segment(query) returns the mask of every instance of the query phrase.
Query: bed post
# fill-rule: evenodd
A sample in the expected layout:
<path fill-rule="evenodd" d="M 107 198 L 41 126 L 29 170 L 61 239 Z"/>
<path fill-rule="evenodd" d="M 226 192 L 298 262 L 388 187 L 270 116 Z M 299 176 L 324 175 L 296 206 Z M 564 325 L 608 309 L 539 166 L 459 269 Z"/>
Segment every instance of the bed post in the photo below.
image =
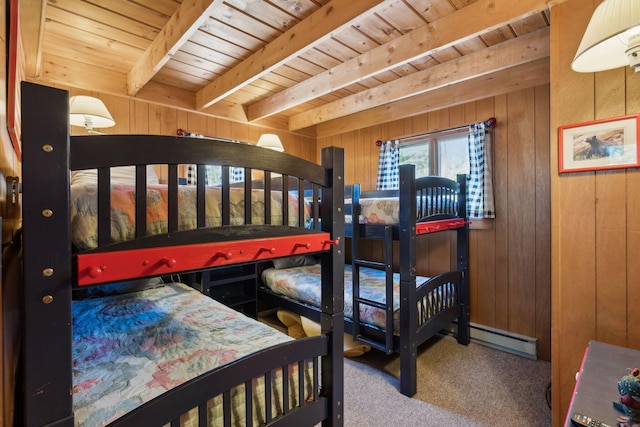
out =
<path fill-rule="evenodd" d="M 331 185 L 331 191 L 323 191 L 321 197 L 321 223 L 322 231 L 328 231 L 336 245 L 331 245 L 331 250 L 323 252 L 322 257 L 321 333 L 329 336 L 329 356 L 323 359 L 322 368 L 322 388 L 323 394 L 330 394 L 329 412 L 328 416 L 321 424 L 326 427 L 333 426 L 342 426 L 344 422 L 343 410 L 344 400 L 344 362 L 343 358 L 344 322 L 344 184 L 344 152 L 342 148 L 331 147 L 322 149 L 322 167 L 327 168 L 330 175 L 326 178 Z"/>
<path fill-rule="evenodd" d="M 408 308 L 400 311 L 400 390 L 402 394 L 411 397 L 417 392 L 417 333 L 416 329 L 417 321 L 416 276 L 416 251 L 415 247 L 416 229 L 416 219 L 415 214 L 417 205 L 416 198 L 415 171 L 414 165 L 401 165 L 400 170 L 399 190 L 400 208 L 399 218 L 400 234 L 400 306 Z"/>
<path fill-rule="evenodd" d="M 22 87 L 23 201 L 23 261 L 24 295 L 23 318 L 24 323 L 22 363 L 23 369 L 23 425 L 72 426 L 74 422 L 72 405 L 71 326 L 71 249 L 69 223 L 69 176 L 68 93 L 62 90 L 23 82 Z"/>
<path fill-rule="evenodd" d="M 457 270 L 462 272 L 463 276 L 460 284 L 459 297 L 462 304 L 462 312 L 458 319 L 457 326 L 458 324 L 457 339 L 458 343 L 468 345 L 470 341 L 469 320 L 470 313 L 469 308 L 469 296 L 468 263 L 469 258 L 468 249 L 468 238 L 469 232 L 467 208 L 466 207 L 466 192 L 467 175 L 463 174 L 458 174 L 457 179 L 459 186 L 458 200 L 459 210 L 459 216 L 465 220 L 465 225 L 457 230 L 457 241 L 456 245 L 457 255 Z"/>

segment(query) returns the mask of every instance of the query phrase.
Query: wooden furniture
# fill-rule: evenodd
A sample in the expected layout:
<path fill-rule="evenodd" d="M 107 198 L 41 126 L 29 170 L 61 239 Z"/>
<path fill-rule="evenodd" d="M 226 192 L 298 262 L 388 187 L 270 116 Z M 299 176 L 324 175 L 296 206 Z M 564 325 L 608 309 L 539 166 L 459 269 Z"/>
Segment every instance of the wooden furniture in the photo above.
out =
<path fill-rule="evenodd" d="M 196 281 L 201 287 L 201 291 L 224 304 L 253 318 L 257 318 L 257 268 L 256 264 L 252 263 L 226 267 L 212 270 L 205 270 L 198 274 Z"/>
<path fill-rule="evenodd" d="M 280 419 L 287 425 L 342 425 L 343 421 L 343 249 L 344 225 L 342 211 L 344 162 L 342 149 L 330 148 L 322 150 L 322 165 L 246 144 L 192 138 L 149 135 L 114 135 L 69 137 L 67 91 L 24 82 L 22 86 L 23 128 L 23 283 L 19 286 L 24 295 L 19 416 L 18 424 L 29 426 L 41 425 L 74 426 L 74 393 L 91 387 L 92 381 L 74 385 L 73 333 L 72 290 L 105 289 L 107 284 L 124 280 L 176 275 L 219 268 L 229 273 L 238 265 L 249 265 L 293 252 L 317 254 L 323 261 L 323 291 L 322 336 L 289 341 L 266 348 L 203 373 L 178 385 L 168 382 L 167 391 L 149 400 L 140 399 L 140 405 L 113 421 L 113 425 L 176 425 L 182 415 L 195 410 L 202 426 L 209 420 L 208 402 L 217 397 L 223 400 L 225 426 L 233 417 L 227 400 L 238 385 L 252 391 L 252 384 L 296 371 L 301 385 L 304 372 L 310 372 L 312 394 L 304 400 L 301 386 L 296 407 L 285 402 L 279 411 L 267 411 L 266 420 Z M 299 195 L 306 180 L 311 183 L 315 195 L 310 202 L 317 205 L 321 193 L 323 205 L 311 210 L 316 228 L 306 228 L 306 203 L 282 188 L 281 198 L 295 203 L 302 212 L 294 218 L 288 218 L 287 202 L 283 202 L 282 222 L 272 224 L 272 209 L 264 208 L 259 224 L 251 214 L 251 196 L 238 209 L 245 219 L 232 225 L 228 178 L 220 188 L 205 188 L 204 164 L 220 165 L 227 174 L 231 167 L 273 171 L 300 179 Z M 198 212 L 193 227 L 182 228 L 179 221 L 186 207 L 179 204 L 186 186 L 178 185 L 178 167 L 182 164 L 196 164 L 199 173 L 194 211 Z M 79 206 L 71 200 L 70 175 L 75 170 L 97 170 L 93 186 L 84 184 L 81 190 L 90 192 L 96 207 L 84 215 L 70 215 Z M 81 250 L 71 242 L 77 233 L 76 220 L 87 220 L 89 215 L 97 233 L 95 247 Z M 205 197 L 207 191 L 221 192 L 221 217 L 212 219 L 221 225 L 207 225 Z M 167 185 L 147 185 L 148 165 L 165 165 L 169 172 Z M 132 166 L 135 170 L 135 184 L 111 184 L 115 166 Z M 154 202 L 168 200 L 161 228 L 149 233 L 154 221 L 148 216 Z M 113 237 L 115 223 L 134 219 L 134 234 L 122 240 Z M 126 200 L 135 207 L 116 209 L 114 199 L 118 188 L 133 188 Z M 127 333 L 136 323 L 118 323 L 125 333 L 145 340 L 146 333 Z M 271 204 L 269 182 L 262 191 L 265 205 Z M 270 387 L 264 387 L 263 401 L 272 402 Z M 251 415 L 251 393 L 246 393 L 247 417 Z M 146 345 L 131 347 L 133 352 L 146 350 Z M 249 180 L 243 191 L 253 195 Z M 116 387 L 131 383 L 125 380 L 115 381 Z M 181 311 L 180 303 L 168 310 Z M 163 333 L 171 336 L 173 329 L 167 328 Z M 229 276 L 229 286 L 238 278 Z M 211 286 L 222 285 L 214 279 Z M 143 387 L 147 382 L 131 385 Z"/>
<path fill-rule="evenodd" d="M 613 407 L 613 401 L 617 402 L 620 397 L 617 386 L 618 381 L 624 376 L 629 374 L 633 368 L 640 367 L 640 351 L 596 341 L 590 341 L 585 351 L 582 363 L 578 373 L 575 387 L 565 422 L 566 427 L 572 427 L 571 417 L 575 413 L 580 413 L 611 426 L 617 426 L 616 418 L 623 414 Z"/>
<path fill-rule="evenodd" d="M 400 170 L 400 190 L 365 192 L 359 194 L 358 187 L 346 198 L 352 200 L 352 206 L 346 203 L 344 211 L 352 216 L 351 224 L 346 225 L 345 233 L 352 241 L 352 256 L 353 286 L 352 301 L 345 301 L 345 307 L 354 307 L 352 317 L 345 317 L 345 329 L 356 340 L 390 354 L 400 353 L 400 390 L 403 395 L 414 396 L 417 386 L 417 347 L 438 333 L 452 322 L 457 321 L 457 341 L 465 346 L 469 343 L 468 270 L 468 223 L 466 215 L 466 176 L 460 175 L 456 181 L 440 177 L 415 178 L 414 165 L 401 165 Z M 456 237 L 456 265 L 452 270 L 418 282 L 416 275 L 416 240 L 431 233 L 451 231 Z M 319 319 L 318 304 L 302 303 L 276 293 L 267 286 L 261 286 L 258 291 L 259 297 L 315 321 Z M 359 224 L 354 219 L 360 216 L 360 202 L 366 199 L 389 203 L 383 211 L 399 210 L 397 223 L 380 224 L 372 222 Z M 375 300 L 363 298 L 358 291 L 364 284 L 359 284 L 359 268 L 382 270 L 386 274 L 384 295 L 377 295 Z M 383 241 L 384 258 L 381 262 L 363 259 L 359 247 L 366 239 Z M 385 325 L 374 325 L 370 322 L 358 319 L 360 311 L 373 308 L 385 311 Z M 394 245 L 399 245 L 399 278 L 393 279 Z M 311 288 L 318 279 L 309 277 L 305 283 L 290 284 L 291 287 Z M 351 284 L 345 281 L 345 289 L 351 289 Z M 381 213 L 375 218 L 383 218 Z"/>

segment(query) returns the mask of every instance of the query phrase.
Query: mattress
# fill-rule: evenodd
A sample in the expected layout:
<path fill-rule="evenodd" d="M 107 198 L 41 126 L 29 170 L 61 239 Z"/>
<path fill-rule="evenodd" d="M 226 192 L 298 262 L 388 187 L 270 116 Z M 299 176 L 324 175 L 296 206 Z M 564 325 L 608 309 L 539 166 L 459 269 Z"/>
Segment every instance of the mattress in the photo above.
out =
<path fill-rule="evenodd" d="M 396 197 L 376 197 L 374 198 L 361 198 L 359 201 L 361 212 L 360 210 L 359 224 L 365 224 L 395 225 L 399 223 L 400 198 Z M 418 206 L 422 206 L 425 210 L 425 215 L 430 215 L 447 212 L 451 213 L 455 211 L 455 201 L 450 199 L 440 200 L 440 204 L 436 206 L 434 201 L 428 197 L 421 196 L 417 198 Z M 345 223 L 351 223 L 351 215 L 345 215 Z M 345 199 L 345 204 L 352 203 L 351 199 Z"/>
<path fill-rule="evenodd" d="M 264 348 L 291 340 L 288 336 L 253 319 L 249 318 L 182 284 L 171 284 L 147 290 L 98 298 L 88 298 L 73 302 L 73 402 L 76 426 L 102 426 L 170 389 L 212 369 Z M 234 425 L 244 425 L 244 385 L 232 391 L 233 404 L 243 409 L 234 410 Z M 281 413 L 282 376 L 280 371 L 273 376 L 273 414 Z M 208 402 L 208 409 L 213 419 L 212 425 L 222 425 L 221 398 Z M 254 405 L 254 424 L 265 422 L 264 406 L 257 399 Z M 296 384 L 290 383 L 291 406 L 297 406 Z M 297 368 L 295 364 L 290 371 L 290 381 L 297 383 Z M 253 382 L 254 393 L 264 388 L 264 380 Z"/>
<path fill-rule="evenodd" d="M 320 307 L 321 295 L 321 264 L 317 264 L 280 269 L 270 268 L 263 271 L 262 276 L 262 282 L 274 292 L 316 307 Z M 384 303 L 386 299 L 386 279 L 384 271 L 368 268 L 360 268 L 360 297 L 379 302 Z M 384 310 L 361 303 L 359 313 L 361 322 L 383 329 L 386 328 L 386 314 Z M 353 319 L 353 274 L 351 265 L 346 265 L 344 275 L 344 316 L 349 319 Z M 399 331 L 399 316 L 400 300 L 399 296 L 400 284 L 400 273 L 393 273 L 393 291 L 394 331 Z M 417 276 L 416 283 L 418 287 L 429 279 L 427 277 Z"/>
<path fill-rule="evenodd" d="M 97 247 L 97 186 L 88 184 L 71 185 L 71 207 L 72 243 L 75 250 L 85 250 Z M 111 188 L 111 242 L 119 242 L 133 239 L 135 235 L 135 186 L 131 184 L 114 184 Z M 166 185 L 150 184 L 147 191 L 147 235 L 153 235 L 167 232 L 168 207 L 168 194 Z M 178 201 L 179 205 L 179 230 L 196 229 L 196 186 L 185 185 L 179 187 Z M 220 226 L 222 222 L 222 191 L 220 187 L 206 187 L 205 196 L 205 226 L 210 227 Z M 244 188 L 230 188 L 230 211 L 231 225 L 244 224 Z M 252 206 L 251 224 L 264 224 L 264 190 L 254 189 L 251 196 Z M 283 225 L 282 207 L 282 191 L 271 191 L 271 224 Z M 288 226 L 298 226 L 298 198 L 295 192 L 288 192 Z M 310 218 L 311 212 L 309 205 L 305 205 L 305 218 Z"/>

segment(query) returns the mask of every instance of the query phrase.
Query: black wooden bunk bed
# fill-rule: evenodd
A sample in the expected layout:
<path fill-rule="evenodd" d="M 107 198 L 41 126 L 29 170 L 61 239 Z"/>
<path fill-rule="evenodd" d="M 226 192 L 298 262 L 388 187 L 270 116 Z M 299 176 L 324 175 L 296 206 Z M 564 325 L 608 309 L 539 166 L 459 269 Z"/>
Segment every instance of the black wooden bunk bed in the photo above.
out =
<path fill-rule="evenodd" d="M 322 149 L 322 166 L 289 155 L 245 144 L 181 137 L 135 135 L 69 136 L 67 91 L 24 82 L 22 86 L 23 201 L 23 329 L 18 422 L 26 426 L 119 425 L 178 425 L 196 420 L 197 425 L 343 425 L 343 272 L 344 218 L 343 151 L 338 148 Z M 202 269 L 214 275 L 219 268 L 252 264 L 280 256 L 309 253 L 322 259 L 322 335 L 298 341 L 222 305 L 219 315 L 207 304 L 217 302 L 186 285 L 169 283 L 168 278 L 192 277 Z M 265 172 L 264 189 L 253 190 L 249 179 L 240 191 L 253 196 L 239 202 L 239 221 L 230 205 L 235 196 L 229 185 L 229 167 L 243 168 L 247 177 L 253 169 Z M 82 196 L 93 200 L 81 214 L 79 201 L 71 200 L 70 171 L 96 170 L 97 185 L 83 187 Z M 227 333 L 239 341 L 273 335 L 275 340 L 264 339 L 263 348 L 238 350 L 218 337 L 221 322 L 230 318 L 240 325 L 240 331 Z M 118 359 L 109 367 L 118 375 L 106 385 L 102 377 L 88 374 L 125 339 L 134 338 L 125 360 Z M 215 205 L 220 210 L 218 219 L 209 218 L 214 203 L 208 199 L 211 188 L 205 186 L 204 165 L 219 165 L 223 178 Z M 117 408 L 107 415 L 86 414 L 75 398 L 92 392 L 94 402 L 107 401 Z M 167 359 L 158 363 L 151 377 L 143 380 L 136 359 L 167 352 Z M 196 186 L 179 186 L 178 165 L 197 164 L 198 182 Z M 179 352 L 189 339 L 200 340 L 200 333 L 207 334 L 215 347 L 192 351 L 190 360 Z M 168 171 L 168 183 L 150 185 L 147 165 L 164 165 Z M 287 179 L 281 188 L 272 190 L 268 170 L 298 179 L 298 188 L 289 188 Z M 132 166 L 136 184 L 114 183 L 116 166 Z M 168 206 L 157 230 L 151 204 L 163 199 Z M 121 206 L 122 198 L 113 191 L 117 186 L 136 202 L 129 211 Z M 92 238 L 78 239 L 77 221 L 94 233 Z M 136 226 L 131 236 L 117 227 L 128 220 Z M 197 195 L 191 209 L 185 204 L 187 187 Z M 191 301 L 177 298 L 187 294 L 202 304 L 189 312 Z M 166 324 L 168 330 L 150 332 L 147 324 Z M 196 212 L 193 227 L 183 218 L 186 210 Z M 305 201 L 296 195 L 311 187 L 313 196 Z M 102 329 L 115 330 L 115 336 L 97 336 Z M 252 198 L 261 197 L 263 208 L 252 207 Z M 145 398 L 128 391 L 127 386 L 138 387 Z M 129 318 L 140 306 L 143 318 Z M 244 332 L 257 324 L 260 328 L 252 335 Z M 177 324 L 177 317 L 185 317 L 186 326 Z M 101 387 L 116 394 L 101 396 Z M 273 213 L 280 210 L 282 218 L 276 219 Z"/>
<path fill-rule="evenodd" d="M 354 340 L 381 350 L 388 354 L 400 353 L 400 392 L 413 397 L 417 386 L 417 347 L 452 323 L 457 321 L 457 341 L 466 346 L 469 342 L 468 271 L 468 222 L 466 214 L 466 176 L 460 175 L 456 181 L 441 177 L 416 178 L 414 165 L 402 165 L 400 169 L 400 190 L 360 192 L 358 186 L 347 187 L 346 213 L 355 220 L 347 221 L 346 235 L 352 239 L 351 264 L 345 267 L 345 331 L 353 335 Z M 260 298 L 312 320 L 318 321 L 318 302 L 311 289 L 319 283 L 313 266 L 299 266 L 285 269 L 268 268 L 262 273 L 264 285 L 259 288 Z M 450 271 L 428 278 L 416 276 L 416 239 L 428 234 L 449 230 L 456 234 L 456 265 Z M 398 220 L 387 224 L 368 222 L 361 218 L 362 206 L 366 200 L 372 207 L 382 201 L 389 213 L 394 202 Z M 382 240 L 384 258 L 381 262 L 362 259 L 360 248 L 363 239 Z M 399 247 L 399 272 L 393 270 L 394 240 Z M 295 286 L 286 278 L 290 273 L 296 282 Z M 351 187 L 356 190 L 349 194 Z"/>

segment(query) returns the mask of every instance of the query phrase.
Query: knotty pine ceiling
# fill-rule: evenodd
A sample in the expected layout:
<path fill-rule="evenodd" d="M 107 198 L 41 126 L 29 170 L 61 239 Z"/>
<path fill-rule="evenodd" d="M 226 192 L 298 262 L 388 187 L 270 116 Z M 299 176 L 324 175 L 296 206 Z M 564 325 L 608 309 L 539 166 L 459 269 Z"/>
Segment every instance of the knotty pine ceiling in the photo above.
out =
<path fill-rule="evenodd" d="M 20 4 L 26 78 L 116 95 L 127 96 L 201 112 L 228 119 L 313 134 L 316 126 L 349 116 L 356 121 L 360 113 L 383 106 L 392 108 L 409 99 L 424 99 L 422 110 L 436 109 L 549 81 L 549 0 L 154 0 L 22 0 Z"/>

